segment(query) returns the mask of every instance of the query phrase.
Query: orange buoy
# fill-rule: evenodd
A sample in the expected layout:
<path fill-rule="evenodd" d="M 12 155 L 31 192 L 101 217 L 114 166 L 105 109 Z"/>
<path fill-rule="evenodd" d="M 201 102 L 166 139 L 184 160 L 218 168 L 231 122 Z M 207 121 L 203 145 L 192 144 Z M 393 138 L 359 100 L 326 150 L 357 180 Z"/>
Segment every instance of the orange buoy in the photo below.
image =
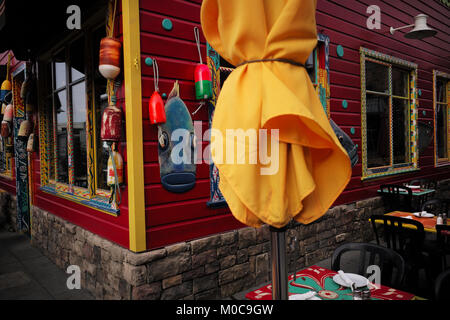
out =
<path fill-rule="evenodd" d="M 110 37 L 106 37 L 101 39 L 100 46 L 99 70 L 103 77 L 110 80 L 114 80 L 120 72 L 121 44 L 120 40 Z"/>

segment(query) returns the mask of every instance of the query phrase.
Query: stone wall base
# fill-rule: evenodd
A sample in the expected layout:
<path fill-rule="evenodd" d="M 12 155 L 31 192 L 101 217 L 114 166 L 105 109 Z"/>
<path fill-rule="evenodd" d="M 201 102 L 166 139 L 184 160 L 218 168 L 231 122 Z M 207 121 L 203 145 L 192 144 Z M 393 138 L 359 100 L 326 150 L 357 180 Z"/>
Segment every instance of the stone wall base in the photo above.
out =
<path fill-rule="evenodd" d="M 257 229 L 248 227 L 177 244 L 139 254 L 134 253 L 37 207 L 33 207 L 31 212 L 32 222 L 32 244 L 39 249 L 57 265 L 65 271 L 70 264 L 80 266 L 82 287 L 88 290 L 98 299 L 189 299 L 194 300 L 227 298 L 238 292 L 271 280 L 270 232 L 267 226 Z M 286 232 L 287 265 L 289 273 L 329 258 L 336 247 L 345 242 L 369 242 L 375 238 L 368 219 L 372 214 L 384 214 L 383 203 L 381 197 L 373 197 L 350 204 L 333 207 L 320 219 L 308 225 L 292 224 Z M 15 229 L 16 223 L 16 198 L 5 192 L 0 192 L 0 226 Z M 450 199 L 450 179 L 439 182 L 437 196 Z M 299 245 L 295 246 L 295 237 Z"/>
<path fill-rule="evenodd" d="M 136 254 L 77 226 L 38 208 L 34 207 L 32 211 L 32 244 L 37 247 L 56 264 L 64 270 L 70 265 L 79 265 L 81 272 L 81 285 L 99 299 L 188 299 L 192 300 L 213 299 L 222 299 L 249 288 L 271 280 L 270 232 L 267 226 L 257 229 L 248 227 L 195 240 L 179 243 L 147 252 Z M 377 197 L 350 204 L 333 207 L 319 220 L 309 225 L 294 224 L 286 233 L 288 271 L 292 272 L 327 258 L 341 242 L 366 242 L 374 239 L 368 217 L 374 213 L 383 214 L 382 199 Z M 294 247 L 294 238 L 298 239 L 298 247 Z"/>
<path fill-rule="evenodd" d="M 0 228 L 6 229 L 10 231 L 17 231 L 17 222 L 16 201 L 16 197 L 0 189 Z"/>

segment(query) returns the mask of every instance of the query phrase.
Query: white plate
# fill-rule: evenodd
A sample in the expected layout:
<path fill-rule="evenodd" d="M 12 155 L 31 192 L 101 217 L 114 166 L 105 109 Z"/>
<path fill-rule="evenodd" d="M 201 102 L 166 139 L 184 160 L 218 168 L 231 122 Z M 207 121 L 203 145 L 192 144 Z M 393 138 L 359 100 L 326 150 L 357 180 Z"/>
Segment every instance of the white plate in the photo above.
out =
<path fill-rule="evenodd" d="M 356 287 L 358 288 L 367 286 L 369 281 L 368 280 L 368 279 L 360 275 L 351 273 L 345 273 L 345 274 L 350 280 L 354 282 Z M 344 287 L 349 287 L 349 285 L 341 278 L 339 274 L 335 274 L 337 275 L 333 276 L 333 281 L 340 285 Z"/>
<path fill-rule="evenodd" d="M 421 187 L 420 186 L 412 185 L 407 185 L 405 186 L 411 189 L 420 189 Z"/>
<path fill-rule="evenodd" d="M 430 218 L 434 217 L 434 214 L 429 213 L 425 212 L 417 212 L 413 213 L 415 215 L 413 216 L 424 218 Z"/>

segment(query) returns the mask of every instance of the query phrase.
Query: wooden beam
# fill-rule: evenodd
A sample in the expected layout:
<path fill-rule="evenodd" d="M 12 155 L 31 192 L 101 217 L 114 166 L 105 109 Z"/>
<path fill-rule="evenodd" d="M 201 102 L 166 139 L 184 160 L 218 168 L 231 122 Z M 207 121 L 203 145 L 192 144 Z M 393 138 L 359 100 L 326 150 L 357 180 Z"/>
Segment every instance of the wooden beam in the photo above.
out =
<path fill-rule="evenodd" d="M 146 251 L 146 246 L 145 204 L 144 185 L 143 154 L 142 105 L 141 78 L 140 53 L 140 32 L 139 9 L 139 0 L 128 0 L 122 1 L 123 25 L 124 78 L 126 115 L 127 157 L 127 161 L 129 212 L 129 249 L 135 252 Z"/>

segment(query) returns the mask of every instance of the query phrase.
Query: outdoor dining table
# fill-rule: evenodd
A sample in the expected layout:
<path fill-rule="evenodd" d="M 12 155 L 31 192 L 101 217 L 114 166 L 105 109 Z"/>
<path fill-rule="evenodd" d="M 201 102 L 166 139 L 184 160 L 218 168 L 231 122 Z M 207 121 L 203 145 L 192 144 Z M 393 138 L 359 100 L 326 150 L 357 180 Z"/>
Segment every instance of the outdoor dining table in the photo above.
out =
<path fill-rule="evenodd" d="M 394 212 L 387 213 L 384 215 L 399 217 L 405 218 L 410 217 L 409 219 L 411 219 L 419 222 L 423 224 L 424 228 L 424 231 L 427 232 L 436 233 L 436 226 L 437 218 L 436 216 L 428 218 L 424 217 L 418 217 L 413 214 L 414 213 L 409 212 L 397 211 L 392 211 Z M 405 225 L 406 228 L 414 228 L 414 226 L 410 225 Z M 374 221 L 377 223 L 383 223 L 383 221 L 379 220 Z M 450 225 L 449 221 L 447 221 L 447 224 Z"/>
<path fill-rule="evenodd" d="M 416 189 L 412 189 L 412 196 L 415 197 L 420 197 L 434 193 L 437 190 L 433 189 L 418 188 Z M 399 193 L 404 195 L 408 195 L 406 191 L 401 191 Z M 377 191 L 378 193 L 382 193 L 384 192 L 380 189 L 378 189 Z"/>
<path fill-rule="evenodd" d="M 337 272 L 321 267 L 314 265 L 296 272 L 296 280 L 291 274 L 288 279 L 289 284 L 288 291 L 289 296 L 306 293 L 310 291 L 317 291 L 316 296 L 323 300 L 353 300 L 352 292 L 350 288 L 341 286 L 334 281 L 333 277 Z M 369 287 L 371 294 L 371 300 L 421 300 L 423 299 L 413 294 L 396 289 L 381 285 L 373 286 Z M 272 286 L 269 284 L 246 294 L 245 297 L 250 300 L 272 300 Z"/>

